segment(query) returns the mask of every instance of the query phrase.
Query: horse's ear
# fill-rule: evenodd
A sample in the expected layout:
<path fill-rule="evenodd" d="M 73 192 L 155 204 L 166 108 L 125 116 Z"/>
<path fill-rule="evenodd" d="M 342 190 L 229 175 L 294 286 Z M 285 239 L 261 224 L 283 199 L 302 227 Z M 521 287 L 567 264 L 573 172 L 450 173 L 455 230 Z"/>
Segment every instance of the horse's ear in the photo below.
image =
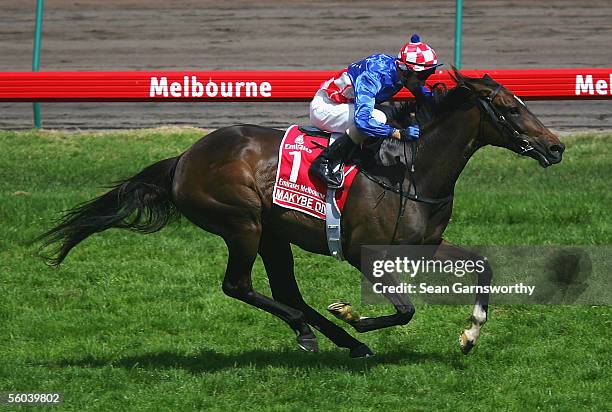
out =
<path fill-rule="evenodd" d="M 490 85 L 494 85 L 498 84 L 492 77 L 487 74 L 489 73 L 485 73 L 483 77 L 481 78 L 484 80 Z"/>
<path fill-rule="evenodd" d="M 491 87 L 496 87 L 501 83 L 499 83 L 490 76 L 487 74 L 483 74 L 485 75 L 481 78 L 486 81 L 484 83 Z"/>
<path fill-rule="evenodd" d="M 451 77 L 457 84 L 458 85 L 462 85 L 466 82 L 464 77 L 454 65 L 451 65 L 451 68 L 453 70 L 449 73 Z"/>

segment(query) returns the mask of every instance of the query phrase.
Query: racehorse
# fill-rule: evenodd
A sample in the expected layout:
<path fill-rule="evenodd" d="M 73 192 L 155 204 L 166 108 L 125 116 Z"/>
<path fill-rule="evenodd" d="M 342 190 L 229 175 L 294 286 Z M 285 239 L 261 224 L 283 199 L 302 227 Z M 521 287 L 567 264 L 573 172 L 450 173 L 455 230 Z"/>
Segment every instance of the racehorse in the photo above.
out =
<path fill-rule="evenodd" d="M 228 247 L 229 255 L 222 287 L 224 293 L 279 317 L 295 331 L 299 347 L 309 351 L 317 351 L 317 339 L 310 326 L 314 327 L 338 346 L 349 349 L 351 357 L 366 357 L 374 354 L 368 347 L 304 302 L 296 282 L 291 244 L 313 253 L 329 255 L 324 221 L 273 205 L 272 200 L 279 148 L 284 131 L 252 125 L 239 125 L 216 130 L 198 141 L 179 156 L 159 161 L 130 178 L 119 182 L 108 192 L 67 212 L 56 226 L 39 237 L 46 246 L 54 245 L 58 248 L 48 262 L 58 266 L 73 247 L 92 234 L 112 228 L 123 228 L 145 233 L 158 231 L 174 218 L 182 215 L 204 230 L 222 237 Z M 447 260 L 482 259 L 465 249 L 444 241 L 443 235 L 451 216 L 455 183 L 472 155 L 482 146 L 495 145 L 537 160 L 543 168 L 561 162 L 564 146 L 515 95 L 487 75 L 481 78 L 466 77 L 453 69 L 452 76 L 458 85 L 446 91 L 421 125 L 421 139 L 414 143 L 386 140 L 380 147 L 378 157 L 382 161 L 365 161 L 351 188 L 342 219 L 342 253 L 351 265 L 360 270 L 360 250 L 362 245 L 434 245 L 436 258 Z M 355 314 L 349 304 L 339 302 L 327 308 L 359 332 L 406 324 L 412 319 L 415 310 L 407 295 L 385 294 L 396 310 L 393 314 L 375 317 L 362 317 Z M 482 326 L 487 320 L 489 294 L 480 292 L 476 297 L 469 327 L 459 337 L 462 352 L 467 353 L 476 343 Z M 251 270 L 258 253 L 262 258 L 272 291 L 272 298 L 257 292 L 252 287 Z M 490 285 L 492 274 L 491 267 L 485 264 L 485 270 L 477 276 L 477 285 Z M 409 122 L 406 110 L 399 110 L 394 121 L 401 126 Z M 366 154 L 356 156 L 366 160 L 376 157 Z"/>

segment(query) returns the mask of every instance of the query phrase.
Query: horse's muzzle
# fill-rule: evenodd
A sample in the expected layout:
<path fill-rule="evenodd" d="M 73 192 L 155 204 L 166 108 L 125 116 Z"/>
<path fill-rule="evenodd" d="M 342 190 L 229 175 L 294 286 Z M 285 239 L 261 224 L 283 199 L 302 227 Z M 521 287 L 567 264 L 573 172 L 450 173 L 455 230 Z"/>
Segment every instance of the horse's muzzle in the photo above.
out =
<path fill-rule="evenodd" d="M 562 155 L 565 149 L 565 145 L 563 143 L 559 142 L 543 145 L 537 141 L 532 143 L 533 150 L 531 150 L 524 154 L 537 160 L 542 167 L 547 167 L 559 163 L 562 159 Z"/>
<path fill-rule="evenodd" d="M 554 164 L 559 163 L 562 159 L 562 155 L 565 149 L 565 145 L 563 143 L 559 142 L 555 143 L 548 146 L 548 154 L 552 164 Z"/>

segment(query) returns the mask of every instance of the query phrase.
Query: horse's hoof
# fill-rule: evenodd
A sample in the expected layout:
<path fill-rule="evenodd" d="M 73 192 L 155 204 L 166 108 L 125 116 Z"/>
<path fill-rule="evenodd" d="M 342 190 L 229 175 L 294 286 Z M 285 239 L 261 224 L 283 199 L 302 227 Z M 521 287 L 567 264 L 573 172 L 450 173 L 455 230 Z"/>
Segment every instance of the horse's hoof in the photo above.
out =
<path fill-rule="evenodd" d="M 366 345 L 362 344 L 350 350 L 350 357 L 355 359 L 358 358 L 366 358 L 374 356 L 374 352 Z"/>
<path fill-rule="evenodd" d="M 472 339 L 469 338 L 465 332 L 463 332 L 459 337 L 459 343 L 461 348 L 462 354 L 467 355 L 475 345 L 476 342 Z"/>
<path fill-rule="evenodd" d="M 311 337 L 310 335 L 304 336 L 298 336 L 297 339 L 298 346 L 303 350 L 307 352 L 318 352 L 318 344 L 316 336 L 313 334 Z"/>
<path fill-rule="evenodd" d="M 360 319 L 360 316 L 354 312 L 350 303 L 345 301 L 339 301 L 328 305 L 327 310 L 337 318 L 346 322 L 351 323 L 356 321 Z"/>

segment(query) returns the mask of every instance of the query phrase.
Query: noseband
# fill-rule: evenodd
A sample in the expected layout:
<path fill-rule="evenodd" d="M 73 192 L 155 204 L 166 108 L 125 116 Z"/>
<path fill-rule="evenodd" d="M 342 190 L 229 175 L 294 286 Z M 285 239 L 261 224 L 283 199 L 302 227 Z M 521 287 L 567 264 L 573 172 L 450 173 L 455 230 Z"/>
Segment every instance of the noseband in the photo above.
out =
<path fill-rule="evenodd" d="M 493 101 L 503 86 L 501 84 L 488 96 L 484 97 L 480 97 L 477 99 L 481 108 L 481 116 L 479 130 L 479 140 L 483 132 L 483 116 L 486 114 L 500 133 L 513 139 L 519 149 L 519 155 L 525 155 L 529 152 L 535 150 L 531 143 L 527 140 L 527 135 L 522 132 L 520 128 L 512 119 L 508 119 L 493 105 Z"/>

